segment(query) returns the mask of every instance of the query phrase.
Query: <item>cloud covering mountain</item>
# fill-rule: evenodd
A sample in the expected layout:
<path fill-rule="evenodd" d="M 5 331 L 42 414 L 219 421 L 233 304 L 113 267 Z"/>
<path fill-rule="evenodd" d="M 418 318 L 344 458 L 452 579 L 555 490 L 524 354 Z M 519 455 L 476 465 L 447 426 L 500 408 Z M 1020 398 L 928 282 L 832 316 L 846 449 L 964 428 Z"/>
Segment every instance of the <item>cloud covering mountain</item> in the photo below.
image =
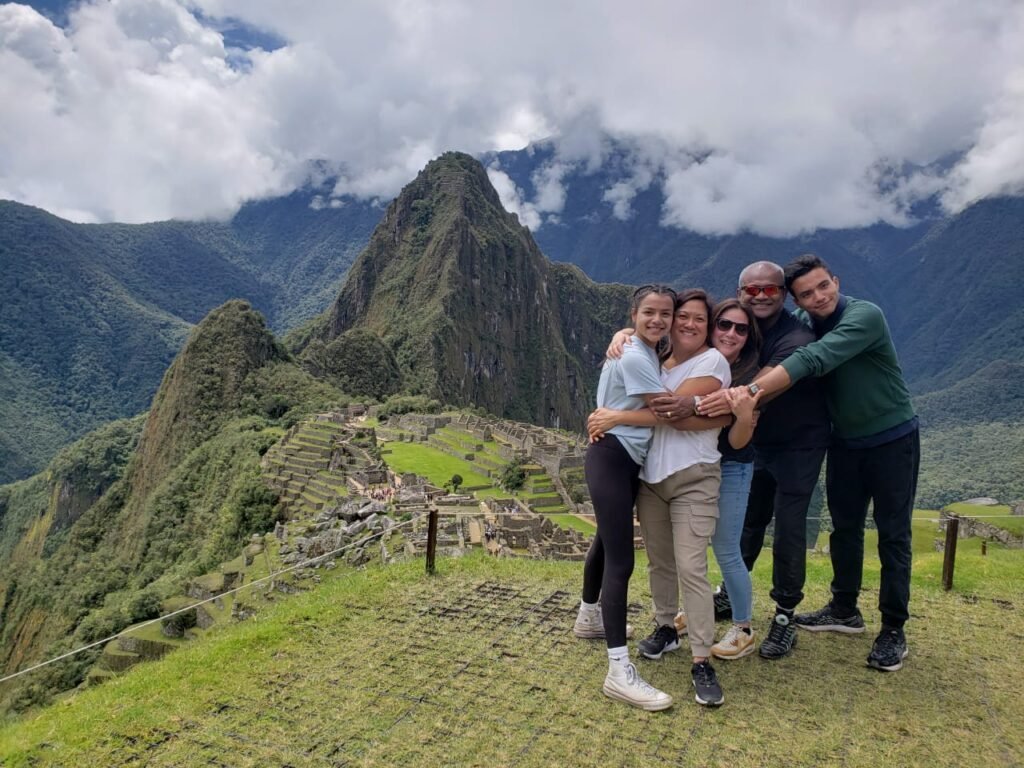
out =
<path fill-rule="evenodd" d="M 811 230 L 909 221 L 915 203 L 934 197 L 956 212 L 978 198 L 1024 192 L 1024 5 L 1008 0 L 979 3 L 909 1 L 848 4 L 639 2 L 626 7 L 610 0 L 566 3 L 358 2 L 249 0 L 84 0 L 54 21 L 28 5 L 0 5 L 0 194 L 79 221 L 128 221 L 229 216 L 245 200 L 287 193 L 316 172 L 339 176 L 333 195 L 389 199 L 431 158 L 450 148 L 481 154 L 552 137 L 557 150 L 527 193 L 495 166 L 490 174 L 506 205 L 534 228 L 559 216 L 570 169 L 600 169 L 610 156 L 610 142 L 630 149 L 604 196 L 625 219 L 636 192 L 660 184 L 665 195 L 663 223 L 712 235 L 748 230 L 778 236 Z"/>

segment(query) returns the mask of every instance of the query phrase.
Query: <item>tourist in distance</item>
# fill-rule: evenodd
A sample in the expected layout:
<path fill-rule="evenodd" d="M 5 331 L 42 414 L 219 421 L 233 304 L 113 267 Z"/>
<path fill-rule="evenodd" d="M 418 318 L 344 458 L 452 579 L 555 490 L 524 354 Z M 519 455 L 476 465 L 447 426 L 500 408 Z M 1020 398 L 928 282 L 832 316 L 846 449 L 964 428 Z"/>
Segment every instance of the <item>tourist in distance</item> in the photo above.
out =
<path fill-rule="evenodd" d="M 712 591 L 707 578 L 707 549 L 716 527 L 720 479 L 717 429 L 698 429 L 660 419 L 649 409 L 618 410 L 599 408 L 588 420 L 588 431 L 595 441 L 625 424 L 655 425 L 651 447 L 639 475 L 642 481 L 635 506 L 648 557 L 650 586 L 655 609 L 656 629 L 638 645 L 640 653 L 648 659 L 660 659 L 664 653 L 679 649 L 680 642 L 674 620 L 680 608 L 678 588 L 682 585 L 689 622 L 689 639 L 693 660 L 691 675 L 697 703 L 710 706 L 722 705 L 725 697 L 709 659 L 715 631 Z M 671 337 L 671 352 L 662 365 L 661 380 L 665 387 L 678 396 L 693 398 L 728 387 L 731 382 L 730 366 L 721 353 L 709 346 L 708 324 L 712 308 L 705 292 L 696 288 L 678 295 Z M 632 344 L 624 350 L 623 358 L 631 353 Z"/>
<path fill-rule="evenodd" d="M 639 485 L 639 472 L 651 444 L 652 428 L 624 425 L 610 429 L 607 438 L 589 445 L 585 459 L 585 476 L 595 513 L 597 531 L 584 565 L 582 600 L 574 631 L 578 637 L 605 637 L 610 665 L 602 688 L 606 695 L 648 711 L 664 710 L 673 704 L 672 697 L 648 684 L 630 661 L 626 639 L 626 617 L 628 584 L 634 568 L 633 527 L 633 509 Z M 672 326 L 675 293 L 668 287 L 648 285 L 634 291 L 631 315 L 637 335 L 628 353 L 618 360 L 606 360 L 601 373 L 596 405 L 626 409 L 642 409 L 652 398 L 665 391 L 660 378 L 656 346 Z"/>
<path fill-rule="evenodd" d="M 866 662 L 880 671 L 898 671 L 909 653 L 903 627 L 909 616 L 911 561 L 911 520 L 919 467 L 919 427 L 883 312 L 875 304 L 840 294 L 838 279 L 823 260 L 811 253 L 794 259 L 785 269 L 786 285 L 818 340 L 797 350 L 773 370 L 758 375 L 752 385 L 769 396 L 807 378 L 826 376 L 826 396 L 833 429 L 826 474 L 827 499 L 834 529 L 830 537 L 830 553 L 833 569 L 832 600 L 819 611 L 795 616 L 795 625 L 808 630 L 857 634 L 866 630 L 857 602 L 862 581 L 865 520 L 870 502 L 877 528 L 881 576 L 879 598 L 882 626 Z M 701 411 L 719 412 L 722 402 L 701 403 Z"/>
<path fill-rule="evenodd" d="M 723 659 L 739 659 L 755 651 L 752 621 L 752 586 L 750 576 L 742 557 L 740 545 L 753 469 L 753 450 L 750 443 L 756 421 L 755 397 L 741 388 L 732 401 L 732 425 L 719 435 L 718 448 L 721 455 L 721 481 L 719 503 L 719 518 L 711 545 L 730 594 L 734 595 L 731 607 L 733 625 L 723 638 L 711 648 L 712 656 Z M 725 358 L 730 365 L 733 384 L 748 384 L 758 370 L 760 335 L 755 316 L 734 297 L 719 302 L 714 308 L 711 317 L 711 343 Z M 609 356 L 617 357 L 628 338 L 620 331 L 607 351 Z M 675 618 L 676 629 L 681 634 L 686 631 L 686 616 L 681 611 Z M 692 418 L 681 423 L 693 424 Z"/>

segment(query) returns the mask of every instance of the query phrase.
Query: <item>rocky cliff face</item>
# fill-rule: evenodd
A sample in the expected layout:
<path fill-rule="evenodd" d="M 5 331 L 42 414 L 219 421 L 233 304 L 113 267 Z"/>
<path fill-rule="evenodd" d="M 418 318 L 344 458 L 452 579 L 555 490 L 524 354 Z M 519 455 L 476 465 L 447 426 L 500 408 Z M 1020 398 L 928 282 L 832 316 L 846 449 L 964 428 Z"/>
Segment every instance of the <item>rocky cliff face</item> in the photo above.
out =
<path fill-rule="evenodd" d="M 611 332 L 626 322 L 626 288 L 596 286 L 579 271 L 551 264 L 541 253 L 528 230 L 503 209 L 481 163 L 466 155 L 451 152 L 430 163 L 389 207 L 366 249 L 356 260 L 338 298 L 313 334 L 327 342 L 355 327 L 375 332 L 392 349 L 409 389 L 455 404 L 481 406 L 498 415 L 546 425 L 579 428 L 592 404 L 593 383 L 597 376 L 594 339 L 601 336 L 603 345 Z"/>

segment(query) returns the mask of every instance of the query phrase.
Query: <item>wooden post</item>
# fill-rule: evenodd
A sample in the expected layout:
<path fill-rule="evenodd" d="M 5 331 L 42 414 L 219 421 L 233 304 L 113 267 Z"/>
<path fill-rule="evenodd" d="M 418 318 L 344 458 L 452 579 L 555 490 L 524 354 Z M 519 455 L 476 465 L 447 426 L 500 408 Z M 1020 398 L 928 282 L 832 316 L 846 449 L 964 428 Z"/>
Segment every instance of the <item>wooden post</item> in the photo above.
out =
<path fill-rule="evenodd" d="M 429 576 L 435 574 L 435 562 L 437 539 L 438 510 L 434 507 L 430 509 L 428 520 L 428 533 L 426 557 L 426 571 Z"/>
<path fill-rule="evenodd" d="M 987 540 L 983 539 L 981 543 L 981 555 L 986 557 L 987 553 Z"/>
<path fill-rule="evenodd" d="M 942 575 L 942 583 L 944 590 L 948 591 L 952 589 L 959 524 L 959 519 L 956 517 L 950 517 L 947 521 L 944 557 Z"/>

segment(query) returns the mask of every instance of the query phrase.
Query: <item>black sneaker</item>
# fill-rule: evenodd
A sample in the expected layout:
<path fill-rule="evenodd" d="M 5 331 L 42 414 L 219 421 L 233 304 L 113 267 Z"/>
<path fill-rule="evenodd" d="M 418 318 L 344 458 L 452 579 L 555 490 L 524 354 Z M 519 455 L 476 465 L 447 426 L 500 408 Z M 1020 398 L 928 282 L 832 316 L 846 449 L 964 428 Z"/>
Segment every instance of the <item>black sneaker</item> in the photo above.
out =
<path fill-rule="evenodd" d="M 810 631 L 832 631 L 847 634 L 858 634 L 865 632 L 865 626 L 862 615 L 858 609 L 854 609 L 854 614 L 845 617 L 837 615 L 831 602 L 819 610 L 810 613 L 798 614 L 792 619 L 797 626 Z"/>
<path fill-rule="evenodd" d="M 767 636 L 760 646 L 759 655 L 766 659 L 779 659 L 789 654 L 797 643 L 796 629 L 790 618 L 785 613 L 777 613 L 772 622 Z"/>
<path fill-rule="evenodd" d="M 674 626 L 660 625 L 648 637 L 638 643 L 640 654 L 646 658 L 653 660 L 659 660 L 664 653 L 676 650 L 680 647 L 678 634 Z"/>
<path fill-rule="evenodd" d="M 715 590 L 713 595 L 714 617 L 716 622 L 732 619 L 732 608 L 730 599 L 724 583 Z"/>
<path fill-rule="evenodd" d="M 902 668 L 904 660 L 909 653 L 903 629 L 891 628 L 884 628 L 875 640 L 871 651 L 867 658 L 868 666 L 881 671 L 894 672 Z"/>
<path fill-rule="evenodd" d="M 721 705 L 724 701 L 724 694 L 719 683 L 714 669 L 709 661 L 705 661 L 693 664 L 691 668 L 691 676 L 695 691 L 695 699 L 698 704 L 715 707 Z"/>

